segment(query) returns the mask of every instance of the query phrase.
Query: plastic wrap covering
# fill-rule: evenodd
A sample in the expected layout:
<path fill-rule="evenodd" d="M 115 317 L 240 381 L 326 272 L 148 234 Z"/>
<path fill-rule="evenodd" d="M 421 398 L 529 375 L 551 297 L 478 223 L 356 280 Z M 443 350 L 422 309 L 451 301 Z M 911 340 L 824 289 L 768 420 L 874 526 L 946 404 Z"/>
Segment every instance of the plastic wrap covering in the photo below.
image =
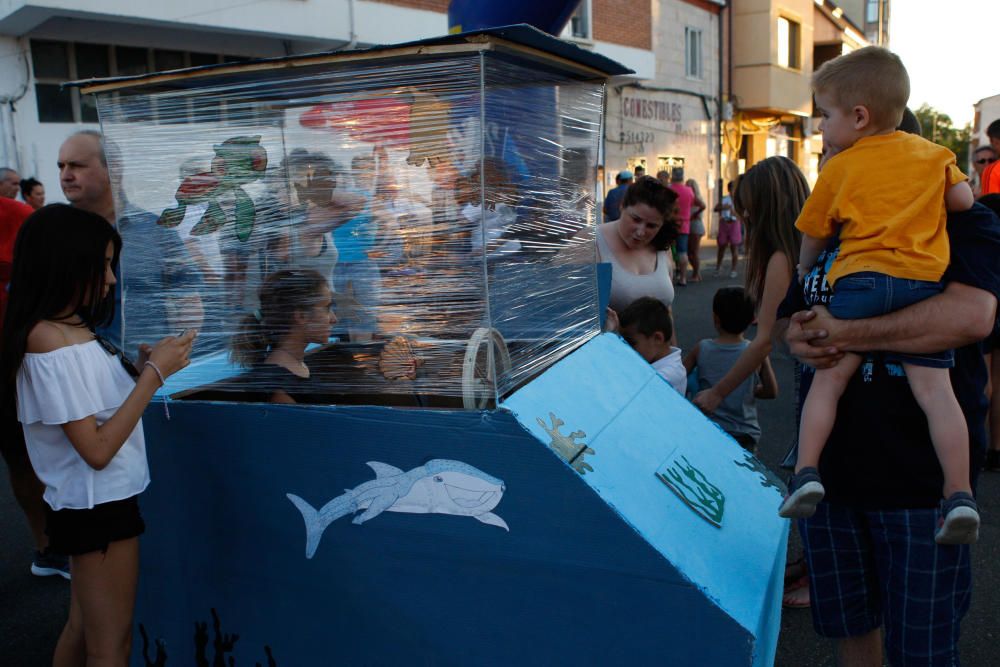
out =
<path fill-rule="evenodd" d="M 98 94 L 98 105 L 123 239 L 121 333 L 126 351 L 194 326 L 199 330 L 192 365 L 170 380 L 171 395 L 201 398 L 486 408 L 599 331 L 597 281 L 593 263 L 567 264 L 555 258 L 581 229 L 595 223 L 592 197 L 604 87 L 483 51 L 434 58 L 365 60 L 308 67 L 236 71 Z"/>

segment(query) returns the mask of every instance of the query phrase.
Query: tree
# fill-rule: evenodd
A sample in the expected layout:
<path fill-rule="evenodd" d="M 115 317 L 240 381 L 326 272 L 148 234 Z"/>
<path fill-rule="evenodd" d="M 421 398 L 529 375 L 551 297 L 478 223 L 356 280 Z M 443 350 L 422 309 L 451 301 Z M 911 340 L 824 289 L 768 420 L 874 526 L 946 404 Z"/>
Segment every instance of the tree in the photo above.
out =
<path fill-rule="evenodd" d="M 969 146 L 971 139 L 971 128 L 969 124 L 961 128 L 954 128 L 952 119 L 946 114 L 938 111 L 925 102 L 914 112 L 920 122 L 923 137 L 949 149 L 955 154 L 959 168 L 966 169 L 968 164 L 969 156 Z"/>

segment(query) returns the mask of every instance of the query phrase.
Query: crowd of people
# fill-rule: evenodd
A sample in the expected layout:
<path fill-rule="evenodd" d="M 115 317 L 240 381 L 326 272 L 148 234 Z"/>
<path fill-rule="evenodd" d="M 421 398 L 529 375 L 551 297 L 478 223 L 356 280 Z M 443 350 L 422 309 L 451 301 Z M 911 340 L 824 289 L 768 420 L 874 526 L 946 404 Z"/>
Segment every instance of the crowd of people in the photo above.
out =
<path fill-rule="evenodd" d="M 1000 119 L 988 126 L 989 144 L 974 152 L 977 179 L 973 189 L 949 152 L 914 134 L 906 72 L 896 55 L 873 46 L 833 59 L 812 77 L 826 150 L 814 190 L 794 162 L 781 156 L 759 161 L 730 184 L 718 205 L 716 274 L 737 278 L 741 251 L 745 253 L 745 285 L 719 288 L 711 303 L 716 336 L 679 350 L 673 313 L 675 289 L 703 279 L 699 252 L 711 211 L 681 167 L 649 176 L 622 170 L 603 202 L 604 224 L 577 232 L 563 259 L 610 263 L 612 274 L 606 330 L 617 332 L 657 373 L 748 451 L 755 452 L 762 436 L 755 401 L 778 397 L 779 385 L 769 358 L 775 346 L 785 347 L 800 363 L 801 384 L 787 388 L 801 409 L 794 472 L 779 514 L 798 520 L 805 558 L 789 567 L 791 606 L 811 606 L 817 632 L 836 640 L 842 664 L 957 664 L 957 640 L 971 589 L 969 546 L 979 534 L 976 482 L 982 468 L 1000 468 L 1000 391 L 992 402 L 987 385 L 1000 381 L 1000 357 L 987 361 L 998 336 L 996 299 L 1000 298 Z M 138 538 L 145 529 L 136 499 L 150 481 L 140 416 L 159 387 L 190 362 L 193 347 L 219 313 L 239 313 L 225 344 L 231 361 L 247 368 L 273 403 L 307 402 L 316 394 L 306 349 L 327 343 L 339 319 L 351 319 L 354 337 L 371 336 L 384 259 L 401 253 L 388 213 L 398 205 L 370 179 L 384 154 L 356 156 L 351 186 L 337 187 L 338 167 L 322 153 L 294 150 L 280 167 L 282 183 L 271 203 L 295 223 L 263 231 L 257 246 L 203 245 L 192 231 L 207 220 L 209 204 L 186 213 L 176 230 L 127 202 L 108 165 L 118 150 L 95 131 L 70 135 L 59 151 L 60 186 L 69 204 L 44 205 L 44 187 L 7 169 L 0 171 L 0 261 L 2 449 L 16 498 L 29 521 L 36 547 L 30 571 L 72 579 L 70 614 L 55 650 L 54 665 L 124 664 L 129 654 L 138 570 Z M 451 210 L 475 230 L 465 244 L 486 253 L 519 242 L 505 235 L 515 212 L 503 201 L 509 179 L 501 166 L 484 163 L 468 182 L 489 181 L 501 195 L 487 207 L 453 179 L 447 188 Z M 419 361 L 394 340 L 386 377 L 414 377 Z M 122 317 L 143 342 L 132 358 L 122 353 Z M 131 260 L 121 238 L 138 231 L 151 250 Z M 205 303 L 221 281 L 226 303 Z M 338 314 L 338 297 L 346 294 L 353 306 Z M 122 273 L 131 281 L 127 300 L 121 292 Z M 933 605 L 905 606 L 914 599 L 935 600 Z M 164 321 L 178 333 L 161 337 Z"/>

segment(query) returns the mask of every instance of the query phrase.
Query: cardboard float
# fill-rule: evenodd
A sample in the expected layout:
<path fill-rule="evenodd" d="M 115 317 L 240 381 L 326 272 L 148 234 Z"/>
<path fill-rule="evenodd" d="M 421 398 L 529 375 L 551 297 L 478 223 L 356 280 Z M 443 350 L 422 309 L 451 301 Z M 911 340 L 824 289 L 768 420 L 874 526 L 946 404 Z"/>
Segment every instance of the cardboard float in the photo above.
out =
<path fill-rule="evenodd" d="M 243 63 L 84 84 L 96 94 L 119 200 L 154 217 L 154 227 L 123 224 L 124 346 L 172 333 L 196 294 L 205 314 L 196 362 L 168 382 L 144 417 L 153 482 L 140 501 L 146 518 L 133 664 L 579 664 L 768 665 L 775 659 L 787 525 L 776 516 L 780 486 L 764 467 L 678 395 L 615 334 L 600 334 L 601 273 L 593 263 L 593 182 L 600 138 L 604 82 L 622 67 L 522 25 L 376 49 Z M 268 405 L 269 390 L 231 362 L 224 348 L 261 285 L 250 278 L 310 218 L 299 215 L 321 177 L 357 178 L 358 163 L 395 187 L 368 191 L 370 285 L 358 273 L 335 307 L 370 326 L 344 330 L 306 355 L 316 381 L 312 405 Z M 392 354 L 410 354 L 414 375 L 389 377 L 384 371 L 388 341 L 405 339 Z M 201 258 L 202 280 L 179 279 L 203 237 L 213 240 Z M 582 249 L 592 261 L 567 264 L 554 259 Z M 163 299 L 160 320 L 143 311 L 147 299 Z M 397 236 L 400 252 L 387 251 L 388 229 Z M 342 166 L 321 174 L 328 157 Z"/>

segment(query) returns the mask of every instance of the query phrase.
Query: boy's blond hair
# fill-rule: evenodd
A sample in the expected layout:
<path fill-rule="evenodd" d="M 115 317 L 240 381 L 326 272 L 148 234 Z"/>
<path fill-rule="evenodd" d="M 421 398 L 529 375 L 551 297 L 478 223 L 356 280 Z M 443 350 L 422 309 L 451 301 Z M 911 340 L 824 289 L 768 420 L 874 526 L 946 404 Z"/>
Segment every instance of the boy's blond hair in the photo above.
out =
<path fill-rule="evenodd" d="M 910 93 L 909 76 L 900 58 L 889 50 L 875 46 L 869 46 L 838 57 L 825 63 L 813 74 L 812 83 L 814 91 L 831 95 L 839 108 L 846 111 L 862 105 L 868 109 L 872 124 L 879 129 L 894 129 L 900 124 Z"/>

